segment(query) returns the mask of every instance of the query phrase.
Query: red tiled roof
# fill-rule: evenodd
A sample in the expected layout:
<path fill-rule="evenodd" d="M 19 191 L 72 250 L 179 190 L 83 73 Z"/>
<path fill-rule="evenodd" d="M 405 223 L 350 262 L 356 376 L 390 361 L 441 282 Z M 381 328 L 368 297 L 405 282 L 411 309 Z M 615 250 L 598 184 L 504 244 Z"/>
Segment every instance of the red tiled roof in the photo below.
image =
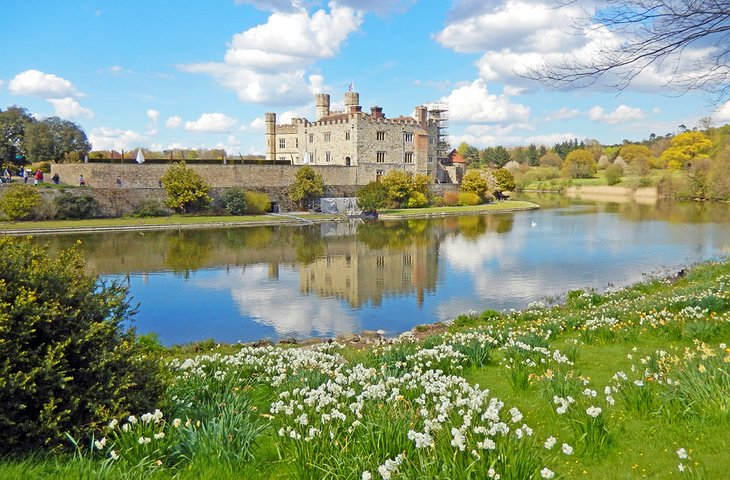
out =
<path fill-rule="evenodd" d="M 465 159 L 462 156 L 458 151 L 454 149 L 449 153 L 448 158 L 454 163 L 466 163 Z"/>

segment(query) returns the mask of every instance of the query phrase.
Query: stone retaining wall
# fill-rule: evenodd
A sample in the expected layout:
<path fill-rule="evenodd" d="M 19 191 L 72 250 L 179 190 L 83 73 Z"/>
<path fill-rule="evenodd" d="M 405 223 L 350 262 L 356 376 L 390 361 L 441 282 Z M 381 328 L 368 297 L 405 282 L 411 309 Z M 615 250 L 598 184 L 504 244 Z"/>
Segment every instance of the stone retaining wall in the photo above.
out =
<path fill-rule="evenodd" d="M 144 164 L 138 165 L 78 163 L 80 164 L 53 164 L 48 179 L 58 172 L 62 184 L 79 185 L 80 176 L 83 175 L 87 185 L 95 188 L 159 188 L 159 181 L 170 166 L 162 164 Z M 302 166 L 286 165 L 201 165 L 187 164 L 214 188 L 240 187 L 253 190 L 271 187 L 286 187 L 294 183 L 295 173 Z M 366 184 L 359 181 L 359 167 L 329 166 L 315 166 L 315 170 L 322 175 L 325 185 L 342 186 L 352 186 Z M 118 179 L 121 183 L 121 187 L 117 183 Z"/>

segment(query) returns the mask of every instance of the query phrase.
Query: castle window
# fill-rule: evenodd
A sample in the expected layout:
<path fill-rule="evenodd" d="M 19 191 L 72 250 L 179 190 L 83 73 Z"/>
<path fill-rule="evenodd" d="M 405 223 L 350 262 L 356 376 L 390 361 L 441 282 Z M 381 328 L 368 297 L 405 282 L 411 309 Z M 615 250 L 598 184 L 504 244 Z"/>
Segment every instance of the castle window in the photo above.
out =
<path fill-rule="evenodd" d="M 331 140 L 331 132 L 325 132 L 324 135 L 324 141 L 326 142 L 330 142 Z"/>
<path fill-rule="evenodd" d="M 381 141 L 385 140 L 385 131 L 377 131 L 376 134 L 376 140 Z"/>
<path fill-rule="evenodd" d="M 412 143 L 413 141 L 413 133 L 407 132 L 405 133 L 404 134 L 404 142 L 408 143 Z"/>
<path fill-rule="evenodd" d="M 430 155 L 428 157 L 428 161 L 429 163 L 433 163 L 434 161 L 434 156 Z"/>
<path fill-rule="evenodd" d="M 295 138 L 295 148 L 298 148 L 299 146 L 298 138 L 299 137 Z"/>
<path fill-rule="evenodd" d="M 404 154 L 404 163 L 408 163 L 409 164 L 413 163 L 413 152 L 407 152 L 405 153 Z"/>
<path fill-rule="evenodd" d="M 325 161 L 326 163 L 330 163 L 332 158 L 331 152 L 325 152 Z"/>
<path fill-rule="evenodd" d="M 429 144 L 433 145 L 434 143 L 434 137 L 429 137 Z"/>
<path fill-rule="evenodd" d="M 281 149 L 285 149 L 286 147 L 286 139 L 284 138 L 279 138 L 279 148 Z"/>
<path fill-rule="evenodd" d="M 384 170 L 376 170 L 376 181 L 379 181 L 382 176 L 384 176 Z"/>
<path fill-rule="evenodd" d="M 386 152 L 384 151 L 380 151 L 376 152 L 376 159 L 377 163 L 384 163 L 385 161 Z"/>
<path fill-rule="evenodd" d="M 347 131 L 345 133 L 345 140 L 350 140 L 350 133 L 351 132 Z"/>
<path fill-rule="evenodd" d="M 310 133 L 309 136 L 309 143 L 314 143 L 314 134 Z"/>

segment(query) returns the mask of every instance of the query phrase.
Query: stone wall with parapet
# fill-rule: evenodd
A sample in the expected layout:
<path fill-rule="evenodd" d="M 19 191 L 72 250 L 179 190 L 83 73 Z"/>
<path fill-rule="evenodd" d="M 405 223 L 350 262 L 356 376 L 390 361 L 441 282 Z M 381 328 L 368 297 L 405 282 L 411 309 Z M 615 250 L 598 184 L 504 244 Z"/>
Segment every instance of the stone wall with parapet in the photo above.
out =
<path fill-rule="evenodd" d="M 161 164 L 124 165 L 85 163 L 76 164 L 53 164 L 48 179 L 58 172 L 62 184 L 78 185 L 82 174 L 87 185 L 93 188 L 159 188 L 159 181 L 170 166 Z M 249 189 L 263 189 L 271 187 L 287 187 L 294 182 L 296 171 L 302 166 L 286 165 L 188 165 L 214 188 L 222 188 L 239 187 Z M 322 174 L 325 185 L 332 186 L 353 186 L 366 184 L 370 179 L 364 182 L 359 177 L 357 167 L 329 166 L 315 166 L 316 171 Z"/>

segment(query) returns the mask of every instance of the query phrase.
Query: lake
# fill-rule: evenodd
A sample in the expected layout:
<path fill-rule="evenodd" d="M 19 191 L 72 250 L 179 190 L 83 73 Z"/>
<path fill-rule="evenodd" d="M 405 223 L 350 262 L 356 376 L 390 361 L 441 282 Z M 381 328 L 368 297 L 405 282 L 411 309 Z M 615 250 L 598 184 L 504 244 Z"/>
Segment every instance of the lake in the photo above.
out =
<path fill-rule="evenodd" d="M 447 320 L 471 311 L 519 309 L 534 301 L 555 300 L 567 291 L 587 287 L 600 291 L 641 281 L 648 275 L 669 274 L 694 263 L 730 254 L 730 207 L 725 204 L 662 202 L 653 206 L 630 203 L 619 204 L 578 202 L 559 197 L 528 197 L 543 208 L 533 211 L 430 219 L 365 223 L 358 221 L 309 225 L 196 230 L 45 236 L 36 238 L 55 252 L 81 239 L 88 272 L 128 284 L 133 303 L 140 303 L 134 323 L 139 333 L 156 332 L 164 345 L 181 344 L 210 338 L 223 342 L 334 336 L 344 333 L 381 329 L 392 336 L 421 324 Z"/>

